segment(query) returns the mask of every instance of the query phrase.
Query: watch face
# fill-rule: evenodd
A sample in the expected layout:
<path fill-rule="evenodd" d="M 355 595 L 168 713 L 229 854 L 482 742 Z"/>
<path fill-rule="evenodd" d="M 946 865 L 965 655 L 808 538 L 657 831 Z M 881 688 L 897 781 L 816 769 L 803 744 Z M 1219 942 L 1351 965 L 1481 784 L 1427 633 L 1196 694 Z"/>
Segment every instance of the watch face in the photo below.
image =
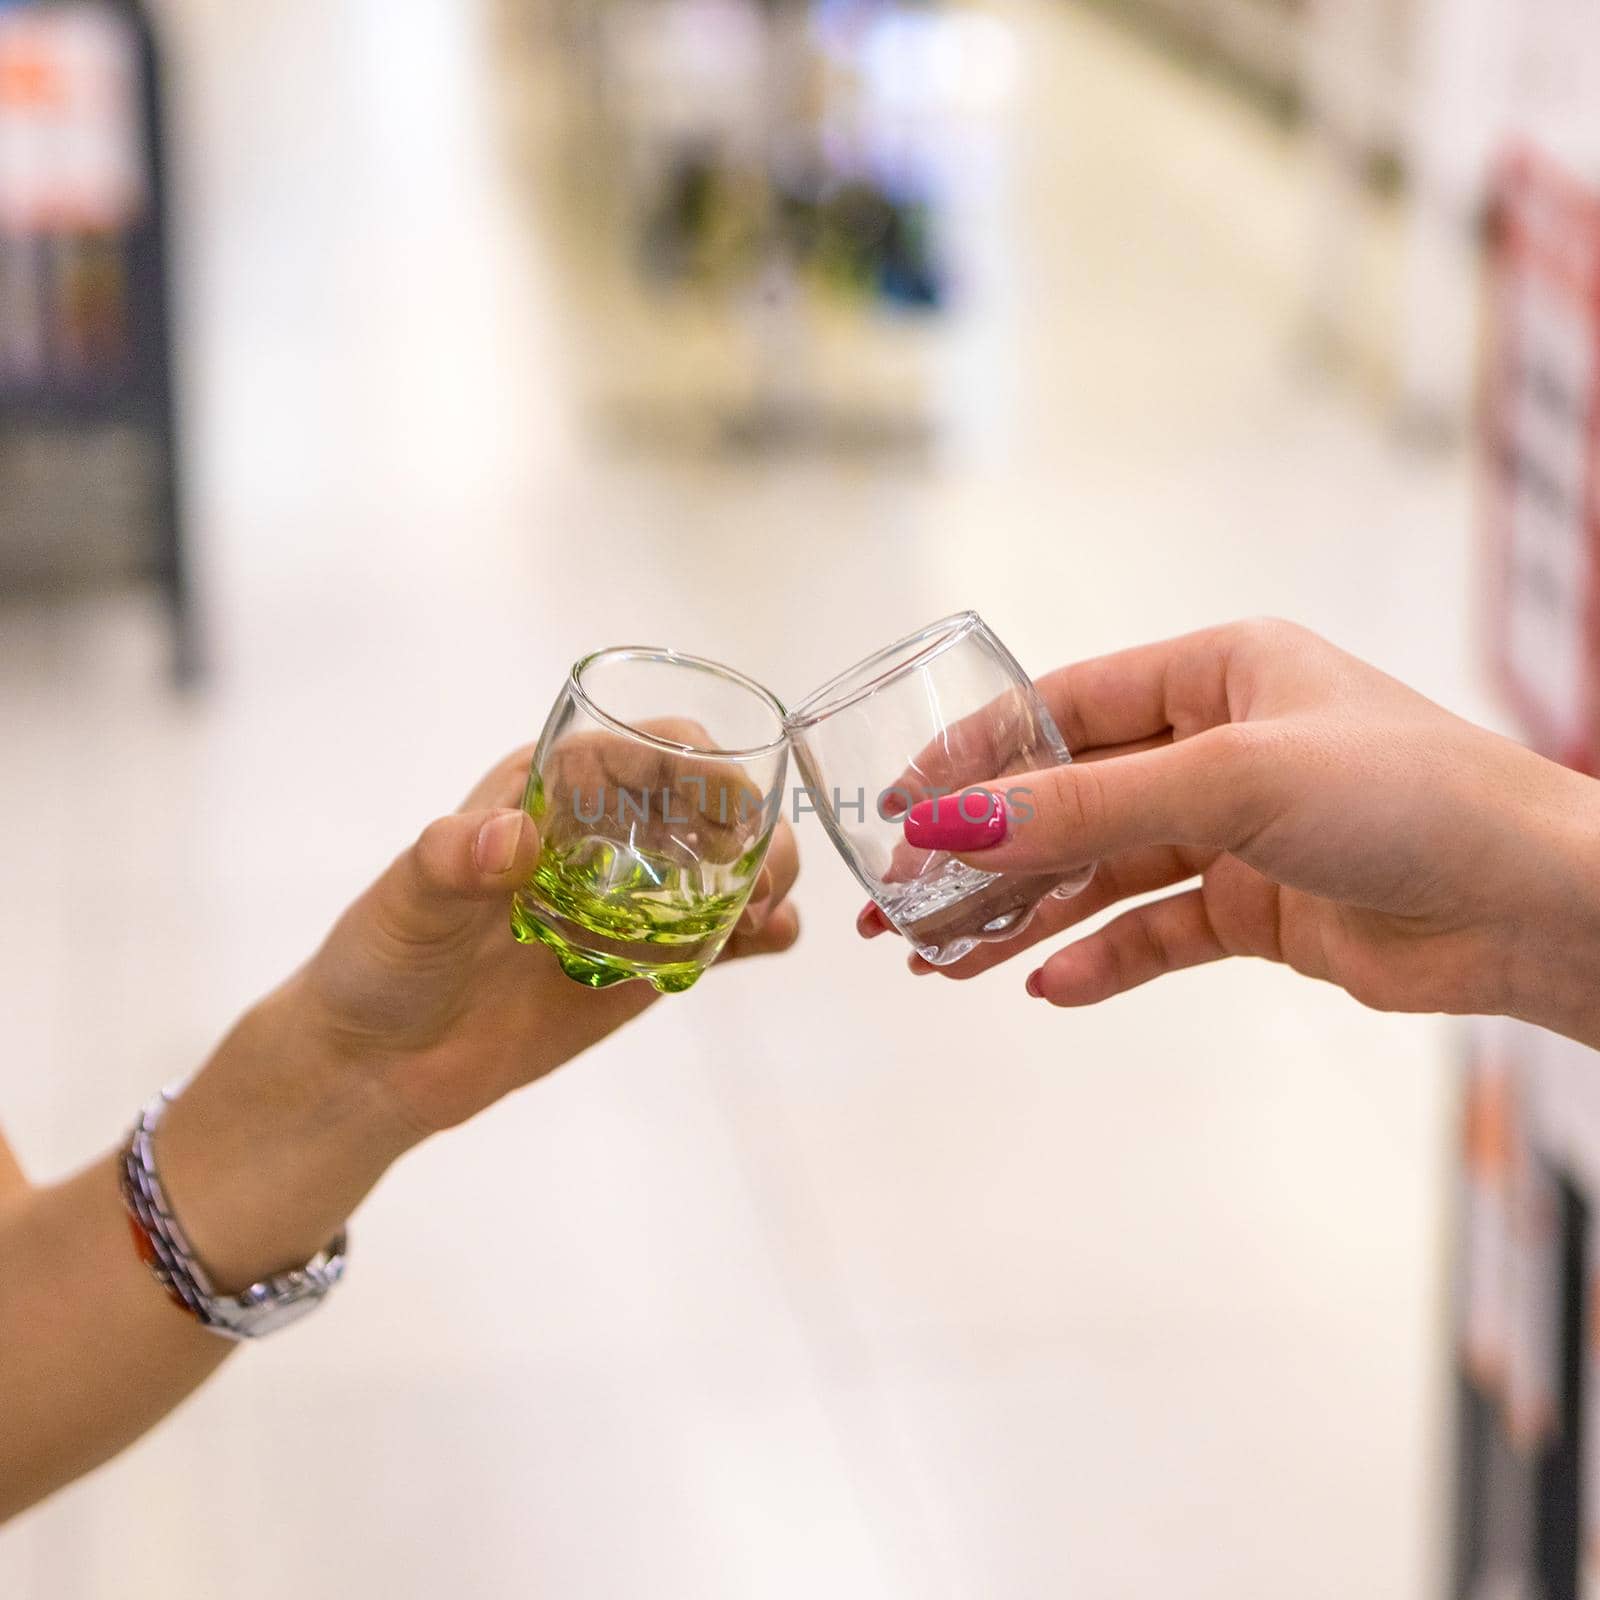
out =
<path fill-rule="evenodd" d="M 343 1276 L 345 1237 L 342 1233 L 307 1266 L 254 1285 L 237 1297 L 217 1297 L 207 1308 L 217 1330 L 239 1338 L 258 1338 L 287 1326 L 313 1311 Z"/>
<path fill-rule="evenodd" d="M 212 1312 L 218 1326 L 240 1337 L 249 1338 L 261 1337 L 287 1326 L 305 1316 L 319 1305 L 325 1291 L 305 1292 L 293 1297 L 269 1298 L 258 1304 L 245 1307 L 236 1305 L 213 1305 Z"/>

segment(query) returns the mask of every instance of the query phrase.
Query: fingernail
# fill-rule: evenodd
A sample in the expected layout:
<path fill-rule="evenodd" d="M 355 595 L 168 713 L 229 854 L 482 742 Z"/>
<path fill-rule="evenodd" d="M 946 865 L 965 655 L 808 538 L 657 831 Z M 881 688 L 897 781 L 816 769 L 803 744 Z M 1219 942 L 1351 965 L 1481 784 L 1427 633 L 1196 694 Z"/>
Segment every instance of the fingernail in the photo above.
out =
<path fill-rule="evenodd" d="M 980 851 L 1000 843 L 1006 837 L 1007 817 L 1003 797 L 988 791 L 979 790 L 920 802 L 909 811 L 903 825 L 905 840 L 915 848 L 965 852 Z"/>
<path fill-rule="evenodd" d="M 869 902 L 858 914 L 856 921 L 856 930 L 863 939 L 875 938 L 887 931 L 887 925 L 880 910 L 875 902 Z"/>
<path fill-rule="evenodd" d="M 475 841 L 474 858 L 479 870 L 494 875 L 503 874 L 509 870 L 515 861 L 524 822 L 524 813 L 519 810 L 508 810 L 493 816 L 482 825 Z"/>
<path fill-rule="evenodd" d="M 759 932 L 771 911 L 770 903 L 774 886 L 770 869 L 763 868 L 756 881 L 742 917 L 750 932 Z"/>
<path fill-rule="evenodd" d="M 1044 998 L 1043 981 L 1043 969 L 1037 969 L 1029 975 L 1025 985 L 1027 993 L 1032 996 L 1038 998 Z"/>
<path fill-rule="evenodd" d="M 913 976 L 922 976 L 930 974 L 938 970 L 919 955 L 915 954 L 908 958 L 908 969 Z"/>

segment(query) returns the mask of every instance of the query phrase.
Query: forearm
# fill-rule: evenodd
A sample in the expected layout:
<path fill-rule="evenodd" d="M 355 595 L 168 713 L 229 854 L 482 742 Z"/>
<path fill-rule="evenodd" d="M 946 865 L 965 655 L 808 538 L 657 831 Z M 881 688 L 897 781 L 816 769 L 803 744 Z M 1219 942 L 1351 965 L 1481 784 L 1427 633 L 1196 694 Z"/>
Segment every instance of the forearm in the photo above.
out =
<path fill-rule="evenodd" d="M 219 1292 L 235 1292 L 266 1276 L 304 1262 L 328 1242 L 393 1161 L 417 1139 L 374 1090 L 372 1076 L 342 1062 L 309 1025 L 294 980 L 247 1013 L 209 1062 L 167 1111 L 157 1135 L 156 1154 L 168 1199 Z"/>
<path fill-rule="evenodd" d="M 177 1405 L 236 1348 L 174 1305 L 137 1254 L 119 1189 L 120 1155 L 112 1152 L 66 1182 L 18 1193 L 0 1212 L 0 1516 L 7 1517 L 109 1458 Z M 312 1041 L 297 1037 L 294 1008 L 274 998 L 249 1013 L 168 1111 L 155 1137 L 156 1159 L 173 1208 L 219 1292 L 229 1292 L 307 1259 L 326 1243 L 407 1141 L 363 1094 L 312 1054 Z"/>
<path fill-rule="evenodd" d="M 5 1418 L 0 1456 L 0 1519 L 6 1518 L 104 1461 L 158 1421 L 220 1364 L 234 1346 L 210 1333 L 171 1304 L 135 1251 L 118 1189 L 118 1157 L 112 1153 L 67 1181 L 22 1195 L 0 1217 L 0 1414 Z"/>
<path fill-rule="evenodd" d="M 1536 957 L 1541 970 L 1528 972 L 1509 1014 L 1600 1051 L 1600 932 L 1586 929 L 1590 915 L 1600 919 L 1600 887 L 1595 888 L 1597 898 L 1586 907 L 1584 916 L 1569 923 L 1585 930 L 1558 947 L 1553 943 Z"/>
<path fill-rule="evenodd" d="M 1512 919 L 1507 964 L 1510 1014 L 1600 1049 L 1600 782 L 1558 769 L 1543 803 L 1523 809 L 1518 828 L 1529 849 L 1521 858 L 1518 911 Z"/>

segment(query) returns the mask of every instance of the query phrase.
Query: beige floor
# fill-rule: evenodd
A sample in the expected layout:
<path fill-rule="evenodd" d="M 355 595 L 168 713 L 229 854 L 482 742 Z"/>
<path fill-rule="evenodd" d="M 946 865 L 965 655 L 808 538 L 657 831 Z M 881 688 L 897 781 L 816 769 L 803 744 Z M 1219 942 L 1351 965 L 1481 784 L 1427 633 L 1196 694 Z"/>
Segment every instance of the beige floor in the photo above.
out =
<path fill-rule="evenodd" d="M 1471 521 L 1460 461 L 1407 457 L 1357 396 L 1317 379 L 1298 354 L 1309 193 L 1297 148 L 1118 33 L 1062 4 L 1010 9 L 1027 64 L 1007 202 L 1018 249 L 981 331 L 997 386 L 967 392 L 980 445 L 933 469 L 613 459 L 590 444 L 571 404 L 582 377 L 559 254 L 495 117 L 494 29 L 466 0 L 283 0 L 266 7 L 169 0 L 184 89 L 188 389 L 197 513 L 219 657 L 211 692 L 182 706 L 160 688 L 158 630 L 142 605 L 0 615 L 0 951 L 8 1064 L 0 1112 L 35 1172 L 55 1171 L 112 1141 L 143 1094 L 193 1065 L 231 1015 L 301 956 L 357 885 L 486 763 L 535 731 L 565 663 L 594 643 L 655 637 L 738 661 L 786 694 L 928 616 L 975 604 L 1034 667 L 1236 614 L 1293 614 L 1469 711 L 1477 707 L 1466 630 Z M 744 1600 L 757 1596 L 1421 1600 L 1437 1557 L 1451 1033 L 1429 1020 L 1385 1018 L 1265 967 L 1198 971 L 1085 1014 L 1050 1014 L 1022 997 L 1020 970 L 965 988 L 910 982 L 890 948 L 855 945 L 853 885 L 810 824 L 802 948 L 661 1007 L 637 1032 L 408 1161 L 359 1218 L 349 1285 L 314 1324 L 245 1356 L 153 1439 L 0 1537 L 0 1593 L 49 1600 L 387 1596 L 394 1600 Z"/>

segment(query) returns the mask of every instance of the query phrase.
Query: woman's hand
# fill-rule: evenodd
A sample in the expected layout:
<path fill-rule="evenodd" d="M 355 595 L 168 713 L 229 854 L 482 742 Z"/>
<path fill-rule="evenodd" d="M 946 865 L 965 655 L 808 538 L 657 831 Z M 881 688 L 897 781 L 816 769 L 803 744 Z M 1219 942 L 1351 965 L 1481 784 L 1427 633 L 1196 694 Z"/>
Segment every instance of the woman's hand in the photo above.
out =
<path fill-rule="evenodd" d="M 657 998 L 643 982 L 592 991 L 566 978 L 547 949 L 515 942 L 508 923 L 511 894 L 531 871 L 539 853 L 538 827 L 519 807 L 532 747 L 505 758 L 469 795 L 460 810 L 433 823 L 343 915 L 320 950 L 301 971 L 249 1013 L 168 1113 L 160 1136 L 169 1192 L 201 1258 L 220 1280 L 243 1283 L 315 1253 L 396 1156 L 420 1139 L 463 1120 L 570 1059 L 637 1015 Z M 798 936 L 798 916 L 786 898 L 799 870 L 792 832 L 780 822 L 750 904 L 724 952 L 724 959 L 786 950 Z"/>
<path fill-rule="evenodd" d="M 194 1251 L 220 1292 L 235 1293 L 272 1273 L 301 1264 L 327 1243 L 389 1164 L 409 1146 L 560 1064 L 642 1010 L 652 997 L 643 983 L 594 992 L 565 979 L 548 951 L 516 944 L 509 929 L 509 898 L 539 852 L 534 825 L 517 807 L 531 752 L 524 750 L 502 762 L 456 814 L 433 824 L 347 912 L 309 965 L 246 1015 L 168 1109 L 154 1140 L 164 1187 Z M 0 1521 L 98 1464 L 155 1423 L 236 1348 L 173 1307 L 135 1251 L 118 1190 L 121 1156 L 110 1152 L 68 1180 L 40 1188 L 28 1184 L 0 1138 L 0 1406 L 8 1447 L 0 1452 Z M 780 826 L 753 903 L 726 953 L 781 951 L 795 940 L 799 923 L 784 899 L 797 871 L 792 836 Z"/>
<path fill-rule="evenodd" d="M 1172 971 L 1233 955 L 1263 956 L 1333 983 L 1380 1010 L 1510 1013 L 1600 1046 L 1600 785 L 1465 721 L 1301 628 L 1275 621 L 1218 628 L 1069 667 L 1040 680 L 1039 688 L 1075 754 L 1074 764 L 996 782 L 996 801 L 1025 790 L 997 843 L 962 856 L 984 870 L 1065 870 L 1098 861 L 1096 880 L 1074 901 L 1044 900 L 1025 933 L 941 970 L 957 979 L 973 976 L 1123 900 L 1199 879 L 1195 886 L 1132 908 L 1051 956 L 1028 978 L 1028 991 L 1061 1007 L 1094 1003 Z M 870 907 L 858 925 L 869 938 L 888 926 Z"/>
<path fill-rule="evenodd" d="M 347 912 L 297 982 L 302 1002 L 337 1051 L 375 1080 L 396 1112 L 420 1136 L 462 1121 L 511 1090 L 542 1076 L 623 1025 L 658 998 L 643 982 L 590 990 L 567 979 L 544 947 L 516 944 L 507 925 L 511 892 L 530 875 L 540 850 L 537 826 L 519 807 L 532 747 L 509 756 L 474 789 L 457 813 L 435 822 Z M 729 942 L 727 957 L 785 951 L 798 937 L 798 915 L 786 899 L 799 871 L 791 829 L 780 823 L 752 899 Z"/>

